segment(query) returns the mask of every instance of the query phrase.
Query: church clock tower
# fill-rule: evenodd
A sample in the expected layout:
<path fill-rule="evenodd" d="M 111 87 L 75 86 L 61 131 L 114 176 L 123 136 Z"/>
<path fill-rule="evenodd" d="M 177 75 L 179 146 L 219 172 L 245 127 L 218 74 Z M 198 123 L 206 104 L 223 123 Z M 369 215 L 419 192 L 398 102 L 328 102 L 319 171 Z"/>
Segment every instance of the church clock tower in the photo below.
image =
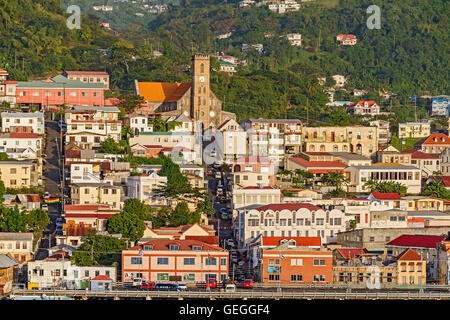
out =
<path fill-rule="evenodd" d="M 191 90 L 191 117 L 195 120 L 200 120 L 203 124 L 203 129 L 207 129 L 214 120 L 217 115 L 215 115 L 211 108 L 210 85 L 210 59 L 209 55 L 196 54 L 193 58 L 193 74 Z"/>

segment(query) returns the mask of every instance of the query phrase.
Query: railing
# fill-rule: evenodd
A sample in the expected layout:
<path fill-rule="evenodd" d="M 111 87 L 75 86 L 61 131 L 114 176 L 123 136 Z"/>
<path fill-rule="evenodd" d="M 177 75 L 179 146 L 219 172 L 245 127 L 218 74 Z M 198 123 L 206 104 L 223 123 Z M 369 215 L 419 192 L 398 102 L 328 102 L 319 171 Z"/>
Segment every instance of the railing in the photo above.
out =
<path fill-rule="evenodd" d="M 384 300 L 389 299 L 400 300 L 439 300 L 441 299 L 450 300 L 450 292 L 432 292 L 418 291 L 414 292 L 384 291 L 376 291 L 354 292 L 349 291 L 333 292 L 324 290 L 322 291 L 310 291 L 306 290 L 298 291 L 287 291 L 283 290 L 271 291 L 243 290 L 232 292 L 215 291 L 211 290 L 199 291 L 109 291 L 75 290 L 63 290 L 59 289 L 49 290 L 35 290 L 13 289 L 12 294 L 14 296 L 52 296 L 85 298 L 94 297 L 113 298 L 117 299 L 124 298 L 163 298 L 182 299 L 186 298 L 195 299 L 293 299 L 337 299 L 341 300 L 348 299 L 369 299 L 373 300 L 380 299 Z"/>

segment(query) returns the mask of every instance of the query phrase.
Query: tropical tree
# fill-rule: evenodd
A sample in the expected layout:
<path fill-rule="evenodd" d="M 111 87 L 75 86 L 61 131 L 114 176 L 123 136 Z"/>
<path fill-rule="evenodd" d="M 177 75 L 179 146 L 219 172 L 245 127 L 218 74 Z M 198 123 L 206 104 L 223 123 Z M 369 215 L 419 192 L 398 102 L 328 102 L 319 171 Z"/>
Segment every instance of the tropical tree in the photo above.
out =
<path fill-rule="evenodd" d="M 322 181 L 325 185 L 337 187 L 335 188 L 338 189 L 342 190 L 342 186 L 348 184 L 348 179 L 341 173 L 337 171 L 330 171 L 332 172 L 325 173 L 322 177 Z"/>
<path fill-rule="evenodd" d="M 122 149 L 119 144 L 115 142 L 113 138 L 110 137 L 104 140 L 105 141 L 100 142 L 100 147 L 98 151 L 101 153 L 114 154 L 119 154 L 122 150 Z"/>
<path fill-rule="evenodd" d="M 127 248 L 127 244 L 124 240 L 109 236 L 97 235 L 95 230 L 90 230 L 86 237 L 82 237 L 82 244 L 79 249 L 73 252 L 71 259 L 76 265 L 81 266 L 104 265 L 112 265 L 121 261 L 121 251 Z"/>
<path fill-rule="evenodd" d="M 446 189 L 442 182 L 438 182 L 432 181 L 424 186 L 424 194 L 426 195 L 433 196 L 444 199 L 449 200 L 450 200 L 450 191 Z"/>
<path fill-rule="evenodd" d="M 388 193 L 397 193 L 401 196 L 405 195 L 407 191 L 407 187 L 402 184 L 398 182 L 390 181 L 375 181 L 371 179 L 371 180 L 367 181 L 364 185 L 366 188 L 370 189 L 371 192 Z"/>
<path fill-rule="evenodd" d="M 135 213 L 131 213 L 127 211 L 123 211 L 119 213 L 112 216 L 107 222 L 107 229 L 108 233 L 113 234 L 122 234 L 122 236 L 129 239 L 134 242 L 135 242 L 142 237 L 146 228 L 145 224 L 141 218 L 137 215 Z"/>

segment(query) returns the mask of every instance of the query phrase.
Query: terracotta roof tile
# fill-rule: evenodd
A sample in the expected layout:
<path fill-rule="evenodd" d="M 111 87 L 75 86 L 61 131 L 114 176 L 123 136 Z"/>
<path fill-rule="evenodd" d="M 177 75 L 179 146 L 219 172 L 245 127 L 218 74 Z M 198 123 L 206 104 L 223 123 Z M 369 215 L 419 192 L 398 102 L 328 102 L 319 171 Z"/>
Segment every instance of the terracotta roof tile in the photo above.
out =
<path fill-rule="evenodd" d="M 321 208 L 312 204 L 306 203 L 280 203 L 276 204 L 270 204 L 262 206 L 256 209 L 256 210 L 261 211 L 265 211 L 269 210 L 276 211 L 286 210 L 295 211 L 300 209 L 305 208 L 311 211 L 321 210 Z"/>
<path fill-rule="evenodd" d="M 411 260 L 416 261 L 421 261 L 422 259 L 420 255 L 415 251 L 413 249 L 409 248 L 399 255 L 398 260 L 402 260 L 411 261 Z"/>
<path fill-rule="evenodd" d="M 372 195 L 375 199 L 380 200 L 402 200 L 398 193 L 372 193 Z"/>
<path fill-rule="evenodd" d="M 423 235 L 402 235 L 391 241 L 386 244 L 386 246 L 399 246 L 408 247 L 429 248 L 435 248 L 437 243 L 445 239 L 445 236 Z"/>
<path fill-rule="evenodd" d="M 139 93 L 146 101 L 153 102 L 174 102 L 179 100 L 186 92 L 191 86 L 191 83 L 175 83 L 153 82 L 138 82 L 137 85 L 138 85 Z"/>

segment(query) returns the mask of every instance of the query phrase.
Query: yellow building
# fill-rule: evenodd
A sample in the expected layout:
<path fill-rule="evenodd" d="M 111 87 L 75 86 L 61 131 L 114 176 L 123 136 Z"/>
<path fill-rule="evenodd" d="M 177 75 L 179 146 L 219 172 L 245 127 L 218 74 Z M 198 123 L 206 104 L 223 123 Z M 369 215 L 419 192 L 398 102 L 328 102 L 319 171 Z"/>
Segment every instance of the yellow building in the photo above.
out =
<path fill-rule="evenodd" d="M 353 127 L 307 127 L 303 128 L 304 152 L 345 152 L 356 153 L 368 157 L 372 157 L 377 152 L 378 146 L 378 127 L 364 127 L 357 126 Z"/>
<path fill-rule="evenodd" d="M 420 255 L 416 253 L 413 249 L 407 249 L 398 257 L 397 262 L 397 273 L 398 279 L 397 283 L 400 285 L 426 285 L 426 261 L 422 259 Z"/>
<path fill-rule="evenodd" d="M 107 183 L 77 183 L 72 185 L 71 190 L 71 194 L 72 204 L 107 204 L 112 205 L 112 209 L 121 209 L 121 187 L 111 185 Z"/>
<path fill-rule="evenodd" d="M 39 173 L 37 165 L 32 162 L 5 161 L 0 161 L 0 179 L 4 182 L 5 188 L 10 188 L 19 189 L 25 187 L 37 186 L 41 184 L 39 180 Z"/>
<path fill-rule="evenodd" d="M 398 136 L 400 139 L 407 138 L 424 138 L 429 136 L 430 134 L 430 123 L 416 122 L 409 122 L 405 123 L 399 123 Z"/>
<path fill-rule="evenodd" d="M 9 255 L 4 254 L 0 254 L 0 295 L 7 294 L 11 292 L 13 282 L 15 282 L 17 274 L 16 270 L 17 270 L 19 263 L 15 260 Z"/>

